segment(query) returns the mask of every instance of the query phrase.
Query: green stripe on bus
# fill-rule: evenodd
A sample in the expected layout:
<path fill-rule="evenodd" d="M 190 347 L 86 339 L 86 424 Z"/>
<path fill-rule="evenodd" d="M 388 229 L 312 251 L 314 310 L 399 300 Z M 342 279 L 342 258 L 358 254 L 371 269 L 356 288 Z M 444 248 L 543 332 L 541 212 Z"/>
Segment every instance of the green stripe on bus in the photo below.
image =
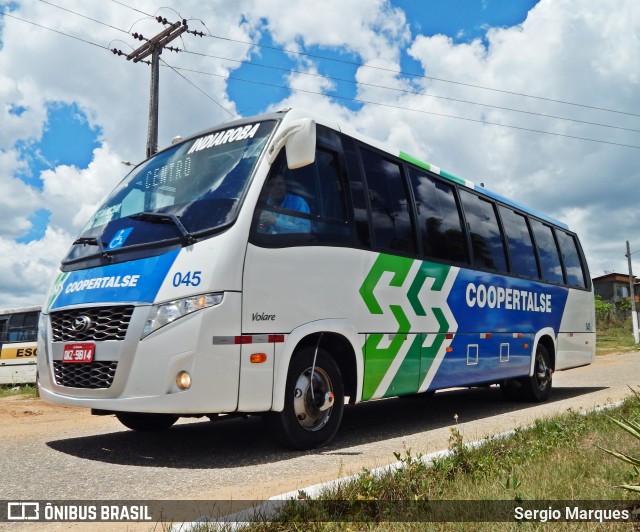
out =
<path fill-rule="evenodd" d="M 399 157 L 405 161 L 430 171 L 433 171 L 431 165 L 416 158 L 405 152 L 399 151 Z M 438 174 L 450 180 L 459 184 L 469 186 L 469 182 L 441 169 L 439 169 Z"/>
<path fill-rule="evenodd" d="M 471 186 L 469 182 L 454 175 L 448 172 L 441 170 L 440 173 L 441 176 L 446 178 L 459 184 L 467 186 Z"/>
<path fill-rule="evenodd" d="M 408 162 L 425 169 L 431 171 L 431 165 L 420 160 L 416 158 L 405 152 L 399 151 L 399 157 L 407 162 Z"/>
<path fill-rule="evenodd" d="M 407 333 L 410 328 L 410 323 L 401 307 L 394 305 L 390 305 L 390 309 L 395 318 L 398 328 L 389 346 L 385 348 L 378 348 L 385 335 L 380 333 L 368 335 L 364 347 L 365 363 L 365 367 L 362 396 L 363 400 L 370 399 L 375 393 L 379 386 L 399 352 L 407 338 Z"/>

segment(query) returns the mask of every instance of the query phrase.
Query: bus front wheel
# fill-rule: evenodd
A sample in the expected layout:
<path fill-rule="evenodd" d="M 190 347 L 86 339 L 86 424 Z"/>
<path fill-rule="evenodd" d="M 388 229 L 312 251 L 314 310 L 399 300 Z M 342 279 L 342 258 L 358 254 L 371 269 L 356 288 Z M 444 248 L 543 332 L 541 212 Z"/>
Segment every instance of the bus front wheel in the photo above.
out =
<path fill-rule="evenodd" d="M 324 349 L 308 347 L 302 350 L 292 358 L 288 372 L 285 391 L 285 405 L 282 412 L 270 412 L 265 419 L 269 428 L 278 441 L 287 447 L 304 450 L 326 445 L 334 436 L 340 424 L 344 407 L 344 390 L 340 370 L 333 358 Z"/>
<path fill-rule="evenodd" d="M 117 412 L 116 417 L 123 425 L 132 430 L 143 432 L 153 432 L 165 430 L 171 427 L 178 420 L 178 416 L 167 414 L 151 414 L 122 412 Z"/>

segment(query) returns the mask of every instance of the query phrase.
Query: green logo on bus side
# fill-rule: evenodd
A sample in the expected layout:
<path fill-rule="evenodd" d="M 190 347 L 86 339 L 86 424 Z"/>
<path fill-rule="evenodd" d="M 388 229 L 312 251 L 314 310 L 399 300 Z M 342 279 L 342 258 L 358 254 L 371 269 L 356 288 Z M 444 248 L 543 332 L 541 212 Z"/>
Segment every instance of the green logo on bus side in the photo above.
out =
<path fill-rule="evenodd" d="M 441 292 L 452 267 L 395 256 L 380 254 L 377 258 L 359 290 L 360 295 L 370 313 L 376 315 L 384 315 L 386 310 L 373 294 L 385 273 L 392 273 L 389 287 L 396 287 L 401 290 L 409 283 L 405 293 L 408 306 L 393 304 L 389 304 L 388 308 L 395 322 L 395 333 L 390 335 L 391 341 L 387 347 L 380 347 L 385 335 L 384 333 L 368 334 L 363 350 L 365 365 L 362 399 L 412 393 L 418 391 L 441 348 L 450 328 L 456 327 L 455 320 L 451 324 L 446 316 L 447 312 L 439 305 L 427 305 L 438 326 L 436 331 L 421 330 L 412 325 L 408 315 L 414 315 L 416 321 L 429 316 L 423 300 L 419 297 L 427 279 L 433 279 L 430 291 Z M 403 346 L 411 334 L 413 341 L 403 357 Z M 421 264 L 412 278 L 408 279 L 410 273 L 416 262 Z M 446 304 L 446 294 L 442 294 L 440 302 Z M 433 340 L 428 347 L 424 347 L 428 337 Z"/>

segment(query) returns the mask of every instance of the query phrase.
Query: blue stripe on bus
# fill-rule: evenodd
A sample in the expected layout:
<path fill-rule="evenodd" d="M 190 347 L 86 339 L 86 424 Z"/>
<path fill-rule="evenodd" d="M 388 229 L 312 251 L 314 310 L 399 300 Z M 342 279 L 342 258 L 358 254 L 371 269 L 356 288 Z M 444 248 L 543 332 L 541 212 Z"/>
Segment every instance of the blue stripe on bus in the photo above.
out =
<path fill-rule="evenodd" d="M 522 205 L 501 195 L 486 189 L 478 185 L 474 185 L 474 189 L 491 198 L 497 200 L 521 210 L 525 212 L 548 222 L 556 225 L 564 229 L 569 230 L 568 225 L 553 218 L 534 209 Z"/>
<path fill-rule="evenodd" d="M 148 303 L 153 302 L 169 270 L 177 257 L 179 250 L 174 251 L 153 257 L 95 268 L 71 272 L 65 280 L 58 296 L 52 304 L 51 310 L 72 305 L 79 305 L 91 303 L 110 303 L 125 302 Z"/>

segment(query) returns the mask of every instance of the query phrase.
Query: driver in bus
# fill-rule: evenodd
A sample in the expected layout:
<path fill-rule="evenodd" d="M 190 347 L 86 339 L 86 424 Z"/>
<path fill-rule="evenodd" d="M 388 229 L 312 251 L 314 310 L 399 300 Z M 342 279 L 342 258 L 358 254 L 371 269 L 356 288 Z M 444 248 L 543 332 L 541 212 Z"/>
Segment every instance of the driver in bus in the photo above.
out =
<path fill-rule="evenodd" d="M 306 201 L 300 196 L 287 192 L 286 182 L 282 172 L 278 172 L 268 180 L 266 188 L 266 204 L 273 207 L 297 211 L 303 213 L 310 214 L 310 209 Z M 264 210 L 260 216 L 259 231 L 263 233 L 277 234 L 292 233 L 306 233 L 310 232 L 310 220 L 308 219 Z"/>

